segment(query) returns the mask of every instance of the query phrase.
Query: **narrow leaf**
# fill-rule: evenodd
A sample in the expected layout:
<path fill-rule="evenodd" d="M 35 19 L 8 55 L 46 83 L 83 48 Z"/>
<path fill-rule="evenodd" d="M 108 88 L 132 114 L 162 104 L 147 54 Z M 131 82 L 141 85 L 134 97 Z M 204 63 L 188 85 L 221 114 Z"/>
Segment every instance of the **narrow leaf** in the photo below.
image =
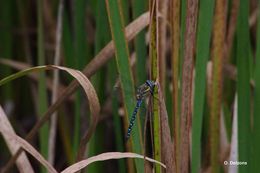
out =
<path fill-rule="evenodd" d="M 99 155 L 91 157 L 85 160 L 83 160 L 72 165 L 61 172 L 62 173 L 73 173 L 78 171 L 82 169 L 92 163 L 99 161 L 109 160 L 114 159 L 131 158 L 138 158 L 146 160 L 152 162 L 156 163 L 165 168 L 167 167 L 162 163 L 153 159 L 134 153 L 127 153 L 113 152 L 109 152 L 107 153 L 103 153 Z"/>

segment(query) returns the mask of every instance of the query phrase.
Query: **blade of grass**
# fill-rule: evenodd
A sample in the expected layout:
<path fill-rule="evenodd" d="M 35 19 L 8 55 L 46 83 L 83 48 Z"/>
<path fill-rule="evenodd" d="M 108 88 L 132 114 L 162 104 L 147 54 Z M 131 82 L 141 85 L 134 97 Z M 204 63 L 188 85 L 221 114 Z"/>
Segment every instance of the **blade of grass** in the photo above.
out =
<path fill-rule="evenodd" d="M 64 116 L 62 116 L 66 114 L 66 109 L 61 109 L 60 114 L 58 121 L 58 130 L 61 137 L 60 136 L 63 146 L 64 150 L 63 152 L 64 158 L 66 158 L 69 165 L 72 164 L 73 164 L 74 159 L 73 156 L 71 149 L 72 143 L 73 142 L 72 139 L 73 138 L 70 132 L 70 125 L 69 117 Z M 65 106 L 62 107 L 65 108 Z"/>
<path fill-rule="evenodd" d="M 112 100 L 113 120 L 115 128 L 114 132 L 115 134 L 117 151 L 122 152 L 125 150 L 124 139 L 123 137 L 125 136 L 123 125 L 123 121 L 120 120 L 122 119 L 120 116 L 118 112 L 120 105 L 119 100 L 118 102 L 117 94 L 113 92 Z M 117 76 L 117 70 L 116 61 L 115 59 L 111 59 L 113 60 L 109 62 L 108 67 L 108 71 L 110 78 L 111 83 L 110 84 L 110 88 L 113 88 L 112 91 L 114 88 L 114 85 L 118 79 Z M 118 160 L 119 168 L 119 172 L 125 172 L 128 168 L 128 172 L 131 173 L 135 172 L 134 160 L 130 159 L 127 159 L 127 166 L 129 167 L 126 167 L 126 162 L 123 160 Z M 126 148 L 126 150 L 130 150 L 131 145 L 127 145 Z"/>
<path fill-rule="evenodd" d="M 252 166 L 252 172 L 259 172 L 260 170 L 259 164 L 260 156 L 260 155 L 256 153 L 260 153 L 260 129 L 259 125 L 260 121 L 260 79 L 260 19 L 259 12 L 258 10 L 257 29 L 257 40 L 256 46 L 257 44 L 256 51 L 255 73 L 254 76 L 255 83 L 254 98 L 254 115 L 253 120 L 254 118 L 253 125 L 253 140 L 254 138 L 253 145 L 253 150 L 254 152 L 252 156 L 253 165 Z M 259 1 L 258 4 L 258 8 L 260 4 L 260 2 Z"/>
<path fill-rule="evenodd" d="M 232 74 L 232 72 L 227 72 L 225 69 L 225 64 L 234 63 L 235 58 L 234 53 L 235 52 L 234 47 L 234 41 L 237 23 L 239 5 L 239 1 L 234 1 L 230 2 L 230 15 L 228 21 L 227 27 L 226 40 L 224 52 L 224 67 L 223 72 L 224 76 L 223 87 L 223 97 L 222 95 L 223 103 L 225 125 L 227 132 L 229 141 L 231 140 L 232 120 L 232 110 L 228 108 L 232 107 L 234 96 L 236 91 L 234 90 L 235 84 L 234 82 L 230 80 L 228 75 Z"/>
<path fill-rule="evenodd" d="M 124 25 L 123 18 L 124 20 L 123 14 L 121 8 L 120 0 L 118 1 L 110 0 L 106 0 L 106 4 L 109 20 L 109 21 L 112 37 L 113 38 L 116 50 L 115 53 L 116 55 L 117 67 L 119 74 L 124 102 L 126 118 L 129 119 L 135 106 L 132 101 L 134 93 L 133 77 L 132 76 L 129 60 L 129 53 L 124 31 Z M 135 134 L 136 135 L 132 135 L 133 147 L 133 151 L 136 153 L 142 153 L 142 149 L 140 140 L 140 136 L 138 126 L 136 126 L 133 130 L 133 134 Z M 144 172 L 143 163 L 143 161 L 139 161 L 135 160 L 137 171 L 138 172 Z M 126 93 L 129 92 L 129 94 Z"/>
<path fill-rule="evenodd" d="M 219 163 L 220 157 L 219 155 L 220 151 L 220 118 L 222 99 L 222 80 L 223 82 L 222 75 L 224 50 L 225 30 L 225 14 L 226 10 L 225 7 L 225 0 L 218 0 L 216 2 L 214 18 L 213 31 L 212 54 L 212 82 L 210 90 L 211 94 L 210 101 L 210 149 L 211 159 L 210 157 L 211 172 L 216 173 L 220 171 Z"/>
<path fill-rule="evenodd" d="M 186 23 L 186 19 L 187 13 L 186 15 L 187 7 L 186 9 L 187 5 L 187 0 L 181 0 L 181 23 L 180 28 L 181 26 L 180 41 L 180 51 L 179 49 L 180 55 L 179 70 L 179 74 L 182 74 L 183 61 L 184 57 L 184 51 L 185 37 Z M 182 86 L 181 86 L 179 90 L 180 90 L 179 93 L 179 105 L 181 108 L 181 94 Z M 182 75 L 178 76 L 180 77 L 179 82 L 180 80 L 180 85 L 182 85 L 182 79 Z M 181 109 L 179 108 L 178 108 L 179 110 Z"/>
<path fill-rule="evenodd" d="M 96 13 L 97 18 L 96 19 L 97 23 L 96 27 L 96 42 L 95 49 L 97 54 L 100 51 L 102 47 L 104 47 L 111 38 L 111 37 L 110 33 L 103 29 L 105 28 L 109 28 L 107 12 L 106 11 L 105 1 L 101 0 L 99 0 L 97 4 Z M 100 72 L 97 72 L 93 78 L 99 83 L 100 95 L 99 99 L 100 98 L 104 97 L 105 93 L 104 86 L 108 86 L 104 82 L 109 82 L 110 83 L 108 88 L 113 88 L 118 75 L 117 74 L 116 65 L 116 61 L 114 58 L 112 61 L 108 63 L 108 72 L 104 70 Z M 112 104 L 113 120 L 115 128 L 114 130 L 116 143 L 116 151 L 124 152 L 124 142 L 122 136 L 124 136 L 124 130 L 122 127 L 122 123 L 121 119 L 118 114 L 118 106 L 119 104 L 115 94 L 112 97 Z M 124 172 L 126 169 L 125 161 L 123 160 L 118 160 L 119 173 L 120 172 Z M 102 152 L 104 147 L 100 145 L 99 153 L 101 153 Z M 105 81 L 105 77 L 109 78 L 109 81 L 106 80 Z M 128 20 L 128 15 L 124 17 Z M 89 170 L 93 172 L 93 169 L 87 169 Z M 97 140 L 96 144 L 97 143 L 99 144 L 100 142 Z M 94 155 L 94 153 L 91 154 Z M 127 12 L 129 11 L 124 11 Z"/>
<path fill-rule="evenodd" d="M 173 0 L 171 4 L 171 21 L 170 19 L 171 24 L 171 28 L 172 34 L 171 32 L 172 50 L 172 57 L 171 61 L 172 67 L 172 78 L 173 76 L 172 84 L 173 88 L 172 95 L 173 114 L 172 118 L 173 134 L 173 138 L 172 138 L 174 142 L 173 144 L 174 152 L 175 159 L 174 160 L 176 167 L 176 173 L 180 173 L 180 145 L 179 147 L 180 141 L 180 128 L 179 124 L 180 120 L 179 113 L 179 89 L 178 85 L 179 79 L 180 55 L 180 4 L 180 0 Z"/>
<path fill-rule="evenodd" d="M 162 91 L 160 89 L 160 85 L 158 91 L 160 110 L 160 114 L 161 118 L 160 119 L 161 129 L 162 151 L 161 149 L 162 155 L 162 159 L 165 163 L 167 167 L 166 172 L 167 173 L 171 173 L 175 172 L 176 168 L 176 165 L 174 159 L 175 156 L 173 150 L 174 150 L 171 138 L 170 130 L 167 112 L 165 102 L 164 100 Z"/>
<path fill-rule="evenodd" d="M 194 114 L 192 120 L 192 154 L 191 167 L 192 173 L 198 173 L 201 168 L 201 149 L 202 145 L 201 144 L 202 124 L 204 108 L 206 88 L 206 75 L 207 63 L 209 55 L 212 24 L 214 8 L 214 0 L 210 1 L 205 0 L 201 0 L 200 2 L 199 15 L 198 24 L 197 41 L 196 52 L 196 56 L 195 87 L 193 104 L 193 108 Z"/>
<path fill-rule="evenodd" d="M 158 12 L 156 13 L 160 14 L 157 18 L 158 26 L 158 30 L 157 34 L 158 34 L 157 38 L 158 44 L 158 63 L 159 69 L 158 73 L 159 77 L 159 82 L 161 85 L 162 92 L 163 92 L 165 96 L 165 86 L 166 80 L 165 76 L 166 72 L 166 55 L 167 35 L 166 37 L 167 31 L 167 22 L 168 11 L 169 1 L 167 0 L 159 0 L 158 3 Z"/>
<path fill-rule="evenodd" d="M 146 79 L 146 75 L 144 72 L 146 61 L 147 53 L 145 39 L 145 30 L 142 30 L 137 36 L 134 41 L 136 53 L 136 74 L 137 84 L 138 86 L 142 84 Z M 134 18 L 136 18 L 140 15 L 145 12 L 145 9 L 146 1 L 140 0 L 133 0 L 132 3 L 133 14 Z"/>
<path fill-rule="evenodd" d="M 185 37 L 186 23 L 186 19 L 187 13 L 186 15 L 187 8 L 186 10 L 187 2 L 186 0 L 180 0 L 181 5 L 180 10 L 181 10 L 180 23 L 180 37 L 179 35 L 180 41 L 179 57 L 178 68 L 177 66 L 178 72 L 177 70 L 178 76 L 178 81 L 176 81 L 175 80 L 178 91 L 176 91 L 177 103 L 175 110 L 176 114 L 177 114 L 175 119 L 175 116 L 174 119 L 173 125 L 175 129 L 176 127 L 176 140 L 174 140 L 175 144 L 180 146 L 181 142 L 180 122 L 181 108 L 181 103 L 182 83 L 182 75 L 178 75 L 181 74 L 182 74 L 183 63 L 184 57 L 184 49 Z M 177 152 L 178 152 L 176 156 L 176 172 L 179 173 L 181 172 L 181 153 L 180 147 L 177 146 L 176 151 Z M 178 87 L 178 84 L 180 84 L 180 87 Z"/>
<path fill-rule="evenodd" d="M 81 69 L 82 65 L 86 64 L 86 43 L 85 37 L 86 39 L 85 24 L 84 20 L 85 16 L 85 13 L 86 1 L 82 0 L 78 0 L 73 2 L 73 36 L 74 34 L 73 54 L 75 59 L 75 63 L 73 66 L 74 68 Z M 73 152 L 75 154 L 79 147 L 80 131 L 80 118 L 81 114 L 80 112 L 81 108 L 80 104 L 81 102 L 80 91 L 77 91 L 76 94 L 75 110 L 74 108 L 75 114 L 74 125 Z"/>
<path fill-rule="evenodd" d="M 151 74 L 151 80 L 156 81 L 161 81 L 160 78 L 157 80 L 159 76 L 158 61 L 157 53 L 158 49 L 158 39 L 157 41 L 158 35 L 158 20 L 157 22 L 158 16 L 158 2 L 157 0 L 153 0 L 151 1 L 150 2 L 150 40 L 149 51 L 149 55 L 151 59 L 150 70 L 151 68 L 150 76 Z M 160 121 L 159 106 L 157 98 L 158 98 L 158 94 L 157 87 L 155 87 L 155 91 L 153 94 L 153 102 L 152 111 L 154 119 L 153 124 L 154 150 L 153 148 L 154 156 L 155 160 L 161 160 L 161 134 L 160 125 L 161 125 Z M 161 167 L 155 165 L 155 172 L 157 173 L 161 172 Z"/>
<path fill-rule="evenodd" d="M 110 38 L 110 33 L 103 29 L 105 28 L 109 28 L 107 15 L 105 5 L 105 1 L 101 0 L 98 0 L 95 5 L 97 5 L 92 7 L 92 8 L 96 10 L 94 11 L 95 15 L 96 26 L 95 35 L 95 54 L 97 54 L 101 49 L 108 42 Z M 90 141 L 88 146 L 87 157 L 90 157 L 98 154 L 104 152 L 105 144 L 105 138 L 104 140 L 106 124 L 99 124 L 96 129 L 95 135 L 93 137 Z M 107 89 L 107 83 L 106 77 L 110 79 L 111 81 L 111 76 L 106 75 L 106 70 L 107 69 L 103 68 L 95 74 L 92 78 L 93 85 L 95 86 L 97 93 L 102 105 L 105 98 L 105 96 Z M 103 162 L 99 162 L 87 167 L 87 172 L 104 172 L 105 170 L 105 166 Z"/>
<path fill-rule="evenodd" d="M 44 65 L 45 63 L 44 46 L 43 17 L 43 2 L 42 0 L 38 0 L 37 3 L 37 30 L 38 36 L 37 34 L 38 40 L 37 39 L 38 52 L 38 65 Z M 39 100 L 38 105 L 38 115 L 39 119 L 40 117 L 47 109 L 47 105 L 48 105 L 47 101 L 46 84 L 45 86 L 46 80 L 44 72 L 39 75 L 38 95 Z M 45 140 L 49 138 L 48 136 L 49 132 L 48 128 L 48 124 L 45 124 L 40 131 L 40 150 L 42 154 L 45 158 L 47 158 L 48 152 L 48 140 Z M 41 172 L 45 172 L 42 168 Z"/>
<path fill-rule="evenodd" d="M 237 80 L 238 103 L 238 153 L 238 160 L 243 161 L 249 161 L 250 141 L 250 88 L 249 57 L 249 27 L 248 23 L 249 3 L 248 1 L 240 0 L 239 13 L 237 29 L 237 76 L 238 82 Z M 239 166 L 239 172 L 242 173 L 251 172 L 249 166 Z"/>
<path fill-rule="evenodd" d="M 89 60 L 89 52 L 88 48 L 87 39 L 86 41 L 87 36 L 85 24 L 86 18 L 86 1 L 84 0 L 78 0 L 73 3 L 74 10 L 73 8 L 74 12 L 73 18 L 74 17 L 73 29 L 73 33 L 75 37 L 74 44 L 74 57 L 76 61 L 76 66 L 78 69 L 82 69 Z"/>
<path fill-rule="evenodd" d="M 68 6 L 66 9 L 66 2 L 64 7 L 63 30 L 63 36 L 62 34 L 63 41 L 62 39 L 63 45 L 64 59 L 66 66 L 72 68 L 76 66 L 76 59 L 73 55 L 74 51 L 73 43 L 74 43 L 72 36 L 72 27 L 70 21 L 69 15 L 69 11 Z M 74 136 L 71 138 L 73 139 L 71 142 L 73 147 L 68 148 L 70 149 L 70 155 L 72 155 L 75 160 L 76 147 L 74 147 L 76 145 L 74 141 L 75 138 L 79 138 Z M 71 78 L 69 75 L 68 79 L 71 80 Z M 76 107 L 76 103 L 74 103 L 75 108 Z M 66 138 L 69 135 L 65 135 Z M 69 161 L 73 161 L 70 159 L 69 159 Z M 65 138 L 64 140 L 66 140 Z M 74 162 L 70 162 L 72 163 Z"/>
<path fill-rule="evenodd" d="M 21 71 L 14 74 L 8 76 L 2 79 L 1 78 L 0 85 L 0 86 L 5 84 L 13 80 L 21 77 L 29 73 L 33 72 L 38 71 L 45 67 L 46 66 L 35 66 L 37 67 L 32 67 Z"/>
<path fill-rule="evenodd" d="M 78 171 L 85 167 L 94 162 L 107 160 L 112 159 L 130 158 L 138 158 L 146 160 L 158 164 L 163 167 L 166 168 L 166 166 L 162 163 L 160 162 L 145 156 L 134 153 L 130 153 L 110 152 L 106 152 L 108 153 L 103 153 L 99 155 L 91 157 L 91 158 L 86 159 L 74 164 L 62 171 L 62 173 L 73 173 Z"/>
<path fill-rule="evenodd" d="M 121 122 L 122 122 L 119 115 L 118 114 L 118 110 L 119 106 L 118 106 L 119 104 L 115 96 L 114 95 L 112 99 L 113 113 L 113 118 L 115 126 L 115 133 L 116 139 L 117 151 L 122 152 L 123 152 L 124 148 L 124 143 L 122 137 L 123 136 L 125 135 L 122 126 Z M 123 172 L 127 169 L 125 161 L 121 160 L 120 159 L 118 163 L 119 165 L 119 172 Z M 133 168 L 134 170 L 133 162 L 130 162 L 130 164 Z M 129 169 L 131 170 L 128 172 L 133 172 L 130 167 Z M 115 63 L 117 62 L 114 62 L 114 66 L 116 66 Z M 116 69 L 115 67 L 114 69 Z"/>
<path fill-rule="evenodd" d="M 129 13 L 130 15 L 129 10 L 129 2 L 131 1 L 125 0 L 121 0 L 122 13 L 124 17 L 125 18 L 123 18 L 126 25 L 129 23 L 130 19 Z"/>
<path fill-rule="evenodd" d="M 0 58 L 0 63 L 10 67 L 18 71 L 19 71 L 32 67 L 27 64 L 20 62 L 16 61 L 3 58 Z M 46 85 L 48 90 L 52 91 L 52 80 L 50 78 L 46 78 Z M 32 73 L 28 75 L 32 80 L 38 82 L 38 75 L 33 73 Z M 65 88 L 65 86 L 61 84 L 59 84 L 59 91 L 63 91 Z M 73 97 L 70 97 L 70 100 L 73 100 Z"/>
<path fill-rule="evenodd" d="M 180 150 L 182 154 L 180 158 L 180 168 L 182 173 L 188 173 L 189 171 L 189 162 L 190 164 L 189 158 L 190 144 L 189 135 L 191 126 L 192 104 L 192 86 L 193 72 L 193 68 L 194 64 L 193 59 L 196 34 L 197 14 L 198 5 L 198 1 L 196 0 L 188 0 L 187 3 L 187 14 L 186 23 L 185 36 L 183 64 L 182 79 L 181 112 L 181 122 L 180 127 L 181 143 L 180 145 L 182 146 Z"/>
<path fill-rule="evenodd" d="M 85 23 L 86 19 L 86 4 L 87 4 L 85 0 L 78 0 L 73 2 L 73 31 L 74 39 L 73 52 L 76 63 L 73 65 L 78 69 L 82 69 L 84 66 L 89 60 L 89 54 L 90 54 L 86 38 L 87 38 Z M 75 120 L 74 124 L 75 124 L 74 128 L 73 151 L 75 154 L 78 149 L 80 133 L 80 117 L 81 103 L 82 101 L 80 96 L 80 92 L 76 93 L 75 114 Z"/>

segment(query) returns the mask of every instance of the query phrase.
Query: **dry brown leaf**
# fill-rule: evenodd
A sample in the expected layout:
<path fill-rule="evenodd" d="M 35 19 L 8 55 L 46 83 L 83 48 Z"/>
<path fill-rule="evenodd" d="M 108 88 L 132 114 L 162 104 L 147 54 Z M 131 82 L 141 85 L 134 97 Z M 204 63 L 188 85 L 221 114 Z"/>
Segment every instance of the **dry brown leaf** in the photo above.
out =
<path fill-rule="evenodd" d="M 188 0 L 187 3 L 186 26 L 184 36 L 184 46 L 182 72 L 182 84 L 181 103 L 180 126 L 180 146 L 181 144 L 180 151 L 180 168 L 182 173 L 189 173 L 190 155 L 190 140 L 189 136 L 191 127 L 192 109 L 192 82 L 193 74 L 194 58 L 194 54 L 196 38 L 196 32 L 198 4 L 198 0 Z"/>
<path fill-rule="evenodd" d="M 16 161 L 17 169 L 18 167 L 19 172 L 24 173 L 32 173 L 34 172 L 32 167 L 25 153 L 26 152 L 22 152 L 21 154 Z M 0 105 L 0 129 L 4 129 L 6 131 L 15 135 L 15 132 L 10 123 L 4 111 Z M 19 148 L 21 146 L 13 140 L 5 133 L 2 133 L 3 137 L 6 142 L 7 146 L 9 149 L 12 155 L 14 155 Z"/>
<path fill-rule="evenodd" d="M 26 141 L 20 137 L 6 129 L 7 128 L 3 128 L 3 126 L 0 126 L 0 132 L 1 132 L 3 136 L 8 136 L 8 139 L 11 140 L 21 147 L 29 153 L 44 166 L 49 171 L 47 172 L 53 173 L 57 173 L 57 171 L 53 168 L 51 164 L 45 160 L 43 156 Z"/>
<path fill-rule="evenodd" d="M 160 86 L 158 86 L 159 103 L 160 111 L 161 130 L 162 152 L 162 158 L 165 163 L 167 167 L 166 171 L 167 173 L 171 173 L 175 172 L 176 166 L 174 160 L 173 156 L 174 158 L 173 144 L 172 144 L 170 131 L 168 117 L 165 102 L 163 96 L 163 94 L 160 88 Z"/>
<path fill-rule="evenodd" d="M 90 126 L 87 131 L 82 138 L 80 143 L 80 147 L 78 151 L 77 159 L 80 160 L 83 158 L 86 149 L 86 145 L 94 131 L 96 127 L 100 110 L 100 106 L 97 95 L 93 86 L 86 76 L 81 72 L 78 70 L 76 70 L 64 67 L 52 65 L 46 65 L 47 68 L 64 70 L 65 71 L 72 75 L 80 84 L 83 88 L 85 92 L 89 102 L 90 110 L 92 117 L 92 121 L 90 124 Z"/>
<path fill-rule="evenodd" d="M 62 173 L 73 173 L 78 171 L 84 168 L 90 164 L 99 161 L 101 161 L 113 159 L 132 158 L 137 158 L 144 159 L 144 157 L 145 156 L 134 153 L 126 152 L 127 153 L 117 152 L 106 152 L 108 153 L 103 153 L 96 156 L 94 156 L 76 163 L 70 166 L 61 172 Z M 166 166 L 162 163 L 153 159 L 149 158 L 150 157 L 145 157 L 145 160 L 156 163 L 162 166 L 162 167 L 166 168 Z"/>

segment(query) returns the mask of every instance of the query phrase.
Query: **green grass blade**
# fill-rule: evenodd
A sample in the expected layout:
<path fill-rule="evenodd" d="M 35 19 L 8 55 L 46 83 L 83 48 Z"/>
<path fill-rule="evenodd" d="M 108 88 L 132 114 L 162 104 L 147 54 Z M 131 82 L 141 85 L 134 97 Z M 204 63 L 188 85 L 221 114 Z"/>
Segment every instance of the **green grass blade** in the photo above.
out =
<path fill-rule="evenodd" d="M 65 62 L 66 66 L 72 68 L 76 68 L 76 62 L 77 62 L 73 55 L 74 51 L 72 35 L 72 29 L 70 28 L 68 11 L 65 7 L 64 12 L 64 17 L 63 34 L 62 39 L 63 37 L 63 47 Z M 77 153 L 77 149 L 79 144 L 79 130 L 78 132 L 79 126 L 77 122 L 76 118 L 79 117 L 78 112 L 77 114 L 76 110 L 79 106 L 79 95 L 77 91 L 76 96 L 76 103 L 74 104 L 75 108 L 75 112 L 74 110 L 76 116 L 75 117 L 73 141 L 72 140 L 73 146 L 71 151 L 70 151 L 73 156 L 74 159 L 76 154 Z M 68 79 L 72 79 L 71 76 L 68 76 Z"/>
<path fill-rule="evenodd" d="M 109 27 L 108 23 L 108 19 L 106 14 L 105 1 L 101 0 L 97 0 L 95 8 L 93 7 L 95 14 L 96 27 L 95 36 L 95 54 L 99 54 L 97 53 L 106 45 L 110 38 L 109 32 L 106 32 L 108 31 L 103 29 Z M 100 124 L 96 127 L 96 131 L 94 136 L 90 139 L 89 144 L 87 155 L 88 157 L 96 155 L 105 152 L 105 142 L 103 137 L 105 136 L 106 128 L 105 124 Z M 92 81 L 96 89 L 99 98 L 101 102 L 101 106 L 105 100 L 105 93 L 107 88 L 106 81 L 106 72 L 104 68 L 103 68 L 99 71 L 93 76 L 91 81 Z M 87 167 L 87 172 L 104 172 L 105 170 L 104 164 L 103 162 L 99 162 L 94 164 Z M 109 78 L 111 81 L 111 76 Z"/>
<path fill-rule="evenodd" d="M 86 19 L 86 1 L 84 0 L 78 0 L 74 2 L 72 3 L 74 3 L 73 24 L 74 43 L 73 48 L 73 54 L 75 59 L 75 63 L 73 67 L 77 69 L 82 69 L 88 61 L 89 55 L 88 45 L 87 42 L 86 38 L 87 38 L 85 23 Z M 76 155 L 79 146 L 80 132 L 80 121 L 81 99 L 81 94 L 79 90 L 78 92 L 76 92 L 75 113 L 75 120 L 74 125 L 75 123 L 74 130 L 73 153 L 75 153 Z"/>
<path fill-rule="evenodd" d="M 89 52 L 86 38 L 87 38 L 85 23 L 86 19 L 86 1 L 84 0 L 78 0 L 74 2 L 75 7 L 74 16 L 73 15 L 74 19 L 73 27 L 74 35 L 74 58 L 76 58 L 76 67 L 79 69 L 81 69 L 87 64 L 89 56 Z"/>
<path fill-rule="evenodd" d="M 72 35 L 72 30 L 70 27 L 68 11 L 65 7 L 64 12 L 63 38 L 62 36 L 63 40 L 64 54 L 65 62 L 67 67 L 75 68 L 76 66 L 76 62 L 77 62 L 76 58 L 73 57 L 74 51 Z M 77 92 L 76 95 L 76 103 L 74 104 L 75 108 L 74 114 L 75 113 L 74 125 L 74 129 L 73 142 L 72 140 L 73 145 L 71 153 L 72 153 L 73 157 L 74 158 L 75 158 L 79 144 L 79 132 L 78 118 L 79 116 L 77 112 L 76 111 L 79 106 L 79 97 Z M 71 79 L 71 78 L 69 75 L 69 79 Z M 78 101 L 78 105 L 77 103 Z"/>
<path fill-rule="evenodd" d="M 223 79 L 222 75 L 223 63 L 224 52 L 225 32 L 225 14 L 224 12 L 226 7 L 225 5 L 225 1 L 221 0 L 220 1 L 216 1 L 214 19 L 213 31 L 212 48 L 212 83 L 210 87 L 210 94 L 211 92 L 210 99 L 210 152 L 211 156 L 210 157 L 211 171 L 214 173 L 218 173 L 220 170 L 219 157 L 220 149 L 219 144 L 220 146 L 220 123 L 222 104 L 222 83 Z"/>
<path fill-rule="evenodd" d="M 38 65 L 44 65 L 45 63 L 44 45 L 44 41 L 43 22 L 43 2 L 42 0 L 38 0 L 37 3 L 37 27 L 38 39 L 37 43 L 38 49 Z M 38 116 L 39 116 L 43 115 L 46 111 L 48 106 L 47 105 L 47 99 L 46 80 L 45 73 L 40 73 L 42 74 L 39 74 L 38 96 L 39 100 L 38 105 Z M 48 124 L 45 124 L 40 130 L 40 146 L 41 154 L 46 158 L 47 158 L 48 150 L 48 139 L 47 141 L 49 135 Z M 42 167 L 42 172 L 45 172 L 43 168 Z"/>
<path fill-rule="evenodd" d="M 260 155 L 257 153 L 260 153 L 260 125 L 259 127 L 260 121 L 260 77 L 260 19 L 259 12 L 258 10 L 257 29 L 257 37 L 256 57 L 254 79 L 255 83 L 254 98 L 254 115 L 253 120 L 254 118 L 253 125 L 253 140 L 254 138 L 253 145 L 253 155 L 252 159 L 253 163 L 251 169 L 252 172 L 260 172 L 259 162 L 260 158 Z M 258 8 L 260 4 L 258 1 Z"/>
<path fill-rule="evenodd" d="M 205 97 L 206 85 L 206 75 L 207 63 L 209 55 L 210 49 L 210 43 L 212 24 L 214 8 L 214 1 L 201 0 L 200 3 L 199 13 L 198 30 L 197 34 L 196 63 L 195 85 L 194 98 L 194 109 L 193 107 L 194 113 L 192 123 L 192 155 L 191 168 L 193 173 L 197 173 L 200 171 L 201 163 L 201 141 L 202 127 L 202 123 L 204 108 Z"/>
<path fill-rule="evenodd" d="M 38 66 L 36 67 L 28 68 L 28 69 L 21 71 L 18 72 L 14 74 L 8 76 L 0 80 L 0 86 L 1 86 L 13 80 L 24 76 L 28 74 L 29 73 L 36 71 L 42 70 L 43 69 L 47 67 L 45 66 Z"/>
<path fill-rule="evenodd" d="M 136 74 L 137 84 L 138 86 L 142 84 L 146 79 L 147 78 L 145 73 L 144 72 L 146 61 L 147 53 L 145 39 L 145 30 L 142 30 L 137 36 L 134 41 L 136 53 Z M 132 5 L 134 19 L 136 18 L 145 12 L 145 1 L 141 0 L 133 0 Z"/>
<path fill-rule="evenodd" d="M 151 13 L 150 19 L 151 17 L 150 26 L 150 44 L 149 48 L 151 61 L 151 66 L 150 64 L 151 70 L 151 79 L 155 82 L 158 78 L 158 72 L 159 74 L 158 65 L 158 61 L 157 54 L 158 56 L 157 47 L 157 28 L 157 21 L 158 23 L 157 16 L 157 4 L 156 0 L 154 0 L 150 2 L 150 15 Z M 155 87 L 155 91 L 153 95 L 153 105 L 152 109 L 153 117 L 153 127 L 154 147 L 154 159 L 160 161 L 161 159 L 161 135 L 160 124 L 161 126 L 160 120 L 158 98 L 159 98 L 157 90 Z M 161 172 L 161 167 L 155 165 L 155 172 L 157 173 Z"/>
<path fill-rule="evenodd" d="M 244 0 L 240 0 L 239 11 L 238 23 L 237 28 L 237 81 L 238 103 L 238 161 L 249 161 L 250 141 L 250 84 L 249 61 L 249 26 L 248 22 L 249 8 L 249 2 Z M 239 172 L 242 173 L 250 172 L 249 166 L 239 166 Z"/>
<path fill-rule="evenodd" d="M 129 2 L 131 1 L 125 0 L 121 0 L 121 4 L 122 10 L 123 13 L 122 13 L 124 17 L 124 21 L 127 26 L 130 20 L 129 11 Z"/>
<path fill-rule="evenodd" d="M 122 126 L 121 122 L 120 117 L 118 114 L 118 110 L 119 104 L 116 97 L 115 98 L 115 94 L 112 99 L 113 115 L 113 119 L 115 127 L 116 144 L 117 150 L 117 151 L 122 152 L 124 151 L 124 142 L 121 137 L 125 135 Z M 124 172 L 126 169 L 126 165 L 124 160 L 118 160 L 119 168 L 119 172 Z M 116 66 L 115 62 L 114 61 L 114 66 Z M 115 69 L 117 68 L 112 68 Z"/>
<path fill-rule="evenodd" d="M 113 40 L 116 48 L 116 53 L 115 51 L 116 57 L 117 67 L 121 84 L 122 92 L 125 106 L 125 110 L 127 119 L 130 119 L 129 115 L 131 115 L 135 105 L 134 105 L 132 101 L 134 94 L 134 88 L 132 75 L 129 60 L 129 52 L 127 43 L 125 38 L 123 17 L 122 14 L 120 1 L 108 0 L 106 0 L 106 4 L 109 20 L 110 28 Z M 133 151 L 136 153 L 142 153 L 142 149 L 140 140 L 140 136 L 138 126 L 134 126 L 132 135 L 133 147 Z M 137 171 L 138 172 L 144 172 L 144 168 L 143 166 L 144 162 L 140 160 L 135 160 Z"/>

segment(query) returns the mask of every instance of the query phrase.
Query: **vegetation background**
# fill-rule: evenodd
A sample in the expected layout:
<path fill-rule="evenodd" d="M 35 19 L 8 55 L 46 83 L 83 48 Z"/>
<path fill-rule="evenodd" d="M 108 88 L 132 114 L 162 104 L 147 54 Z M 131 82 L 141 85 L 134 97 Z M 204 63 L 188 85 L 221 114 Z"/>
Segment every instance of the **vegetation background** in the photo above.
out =
<path fill-rule="evenodd" d="M 217 172 L 260 172 L 260 50 L 260 30 L 259 1 L 255 0 L 134 0 L 36 0 L 0 0 L 0 133 L 0 162 L 1 172 L 78 172 L 139 172 L 175 172 L 180 173 Z M 157 82 L 153 95 L 145 102 L 147 112 L 139 111 L 130 139 L 126 142 L 125 137 L 130 119 L 135 107 L 135 88 L 149 79 Z M 237 161 L 237 165 L 230 165 L 230 161 Z"/>

